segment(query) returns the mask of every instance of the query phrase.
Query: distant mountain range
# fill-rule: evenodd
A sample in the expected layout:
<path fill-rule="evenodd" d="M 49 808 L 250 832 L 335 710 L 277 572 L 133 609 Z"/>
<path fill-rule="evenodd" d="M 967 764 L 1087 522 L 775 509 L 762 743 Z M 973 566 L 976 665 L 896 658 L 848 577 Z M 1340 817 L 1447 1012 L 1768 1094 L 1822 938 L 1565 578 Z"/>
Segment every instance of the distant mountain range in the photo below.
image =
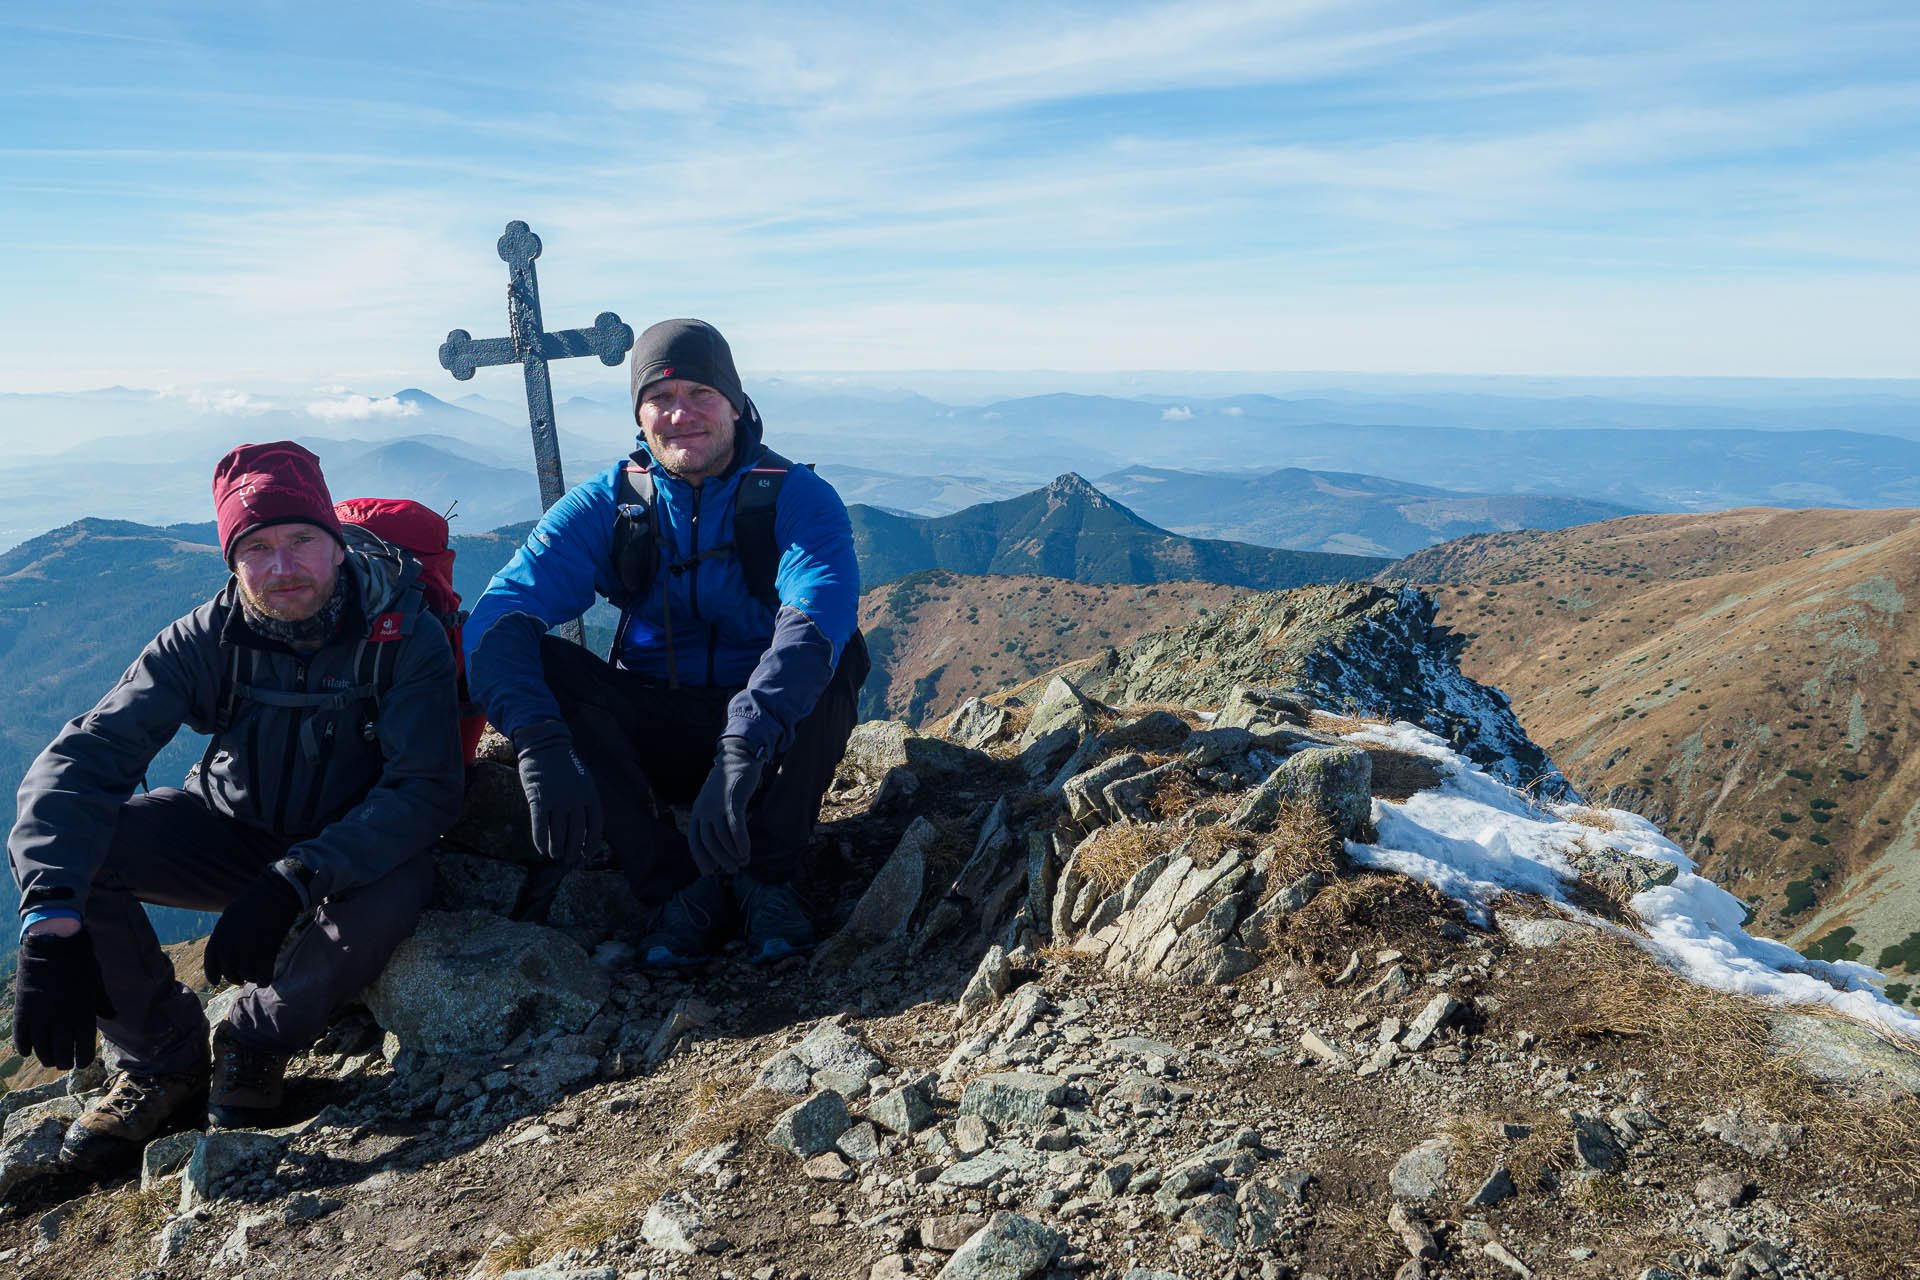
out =
<path fill-rule="evenodd" d="M 1286 551 L 1236 542 L 1183 538 L 1149 523 L 1071 472 L 1035 492 L 934 518 L 903 517 L 858 504 L 850 509 L 865 588 L 933 567 L 965 574 L 1028 574 L 1086 582 L 1146 583 L 1193 579 L 1264 590 L 1368 577 L 1383 565 L 1377 558 Z"/>
<path fill-rule="evenodd" d="M 1467 675 L 1506 690 L 1523 725 L 1582 790 L 1652 816 L 1717 881 L 1756 906 L 1764 930 L 1820 956 L 1854 953 L 1886 971 L 1920 975 L 1920 755 L 1914 689 L 1920 674 L 1920 509 L 1866 511 L 1747 509 L 1703 515 L 1644 515 L 1557 531 L 1482 535 L 1421 552 L 1393 566 L 1382 578 L 1436 584 L 1441 622 L 1468 637 L 1460 662 Z"/>
<path fill-rule="evenodd" d="M 1470 392 L 1347 393 L 1331 388 L 1286 397 L 1255 395 L 1132 398 L 1054 393 L 966 405 L 852 385 L 824 388 L 774 380 L 756 389 L 774 445 L 789 456 L 821 465 L 859 503 L 937 516 L 1027 490 L 1064 471 L 1103 477 L 1139 469 L 1258 478 L 1284 468 L 1324 472 L 1337 489 L 1353 474 L 1464 494 L 1457 519 L 1443 497 L 1367 528 L 1329 529 L 1309 518 L 1298 529 L 1262 516 L 1248 493 L 1246 522 L 1192 523 L 1155 508 L 1146 518 L 1187 531 L 1294 548 L 1405 549 L 1401 538 L 1460 532 L 1460 522 L 1551 524 L 1581 517 L 1577 510 L 1475 508 L 1474 501 L 1504 495 L 1591 502 L 1599 516 L 1620 510 L 1713 510 L 1745 505 L 1879 507 L 1920 502 L 1920 399 L 1909 384 L 1731 383 L 1717 394 L 1709 383 L 1676 382 L 1663 402 L 1658 387 L 1622 384 L 1609 395 L 1568 395 L 1543 382 L 1534 395 Z M 405 489 L 460 497 L 472 527 L 533 517 L 537 503 L 522 409 L 497 395 L 462 394 L 456 404 L 414 387 L 378 401 L 332 392 L 269 401 L 237 393 L 211 399 L 121 388 L 67 395 L 0 395 L 0 546 L 101 511 L 161 526 L 200 514 L 213 462 L 234 442 L 287 437 L 315 447 L 340 492 Z M 594 393 L 563 396 L 557 413 L 567 477 L 578 481 L 630 450 L 634 431 L 618 375 L 592 373 Z M 100 460 L 139 470 L 141 483 L 101 491 Z M 379 453 L 404 442 L 425 447 L 408 458 Z"/>
<path fill-rule="evenodd" d="M 1216 474 L 1133 467 L 1098 478 L 1099 489 L 1169 531 L 1196 537 L 1228 537 L 1267 546 L 1352 554 L 1398 556 L 1471 533 L 1528 528 L 1555 529 L 1628 515 L 1633 509 L 1619 504 L 1550 496 L 1463 493 L 1369 475 L 1287 468 L 1263 474 Z"/>

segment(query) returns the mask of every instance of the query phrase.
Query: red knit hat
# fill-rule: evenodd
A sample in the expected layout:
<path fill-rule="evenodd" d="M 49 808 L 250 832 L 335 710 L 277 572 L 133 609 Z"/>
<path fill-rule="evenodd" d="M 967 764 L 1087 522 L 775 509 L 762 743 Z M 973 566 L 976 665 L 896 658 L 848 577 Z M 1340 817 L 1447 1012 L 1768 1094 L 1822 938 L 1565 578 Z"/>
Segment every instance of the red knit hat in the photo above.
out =
<path fill-rule="evenodd" d="M 220 545 L 230 566 L 234 543 L 245 534 L 265 526 L 294 522 L 310 523 L 327 531 L 345 547 L 344 536 L 316 455 L 291 440 L 242 445 L 229 452 L 216 466 L 212 487 Z"/>

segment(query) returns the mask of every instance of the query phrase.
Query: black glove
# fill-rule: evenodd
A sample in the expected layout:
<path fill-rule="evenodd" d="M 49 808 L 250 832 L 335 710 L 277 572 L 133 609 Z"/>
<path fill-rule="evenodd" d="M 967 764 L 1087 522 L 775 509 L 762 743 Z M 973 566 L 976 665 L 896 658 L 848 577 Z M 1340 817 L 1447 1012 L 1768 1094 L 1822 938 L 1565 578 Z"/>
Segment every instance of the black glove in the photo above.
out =
<path fill-rule="evenodd" d="M 276 870 L 264 870 L 232 901 L 219 918 L 205 946 L 203 964 L 208 983 L 247 982 L 264 985 L 272 981 L 279 947 L 303 908 L 299 893 Z"/>
<path fill-rule="evenodd" d="M 563 722 L 547 720 L 521 731 L 513 740 L 519 752 L 518 772 L 529 806 L 533 843 L 540 853 L 555 860 L 573 861 L 596 850 L 602 841 L 603 811 L 595 783 L 572 746 L 571 734 Z"/>
<path fill-rule="evenodd" d="M 688 830 L 688 842 L 693 861 L 702 875 L 729 874 L 745 869 L 752 853 L 747 820 L 747 807 L 758 786 L 766 762 L 743 737 L 726 736 L 719 739 L 714 765 L 692 806 Z"/>
<path fill-rule="evenodd" d="M 13 1046 L 20 1055 L 37 1057 L 47 1067 L 63 1070 L 92 1063 L 95 1055 L 96 1017 L 113 1017 L 88 930 L 84 928 L 74 934 L 60 937 L 49 933 L 29 933 L 20 944 L 14 987 Z"/>

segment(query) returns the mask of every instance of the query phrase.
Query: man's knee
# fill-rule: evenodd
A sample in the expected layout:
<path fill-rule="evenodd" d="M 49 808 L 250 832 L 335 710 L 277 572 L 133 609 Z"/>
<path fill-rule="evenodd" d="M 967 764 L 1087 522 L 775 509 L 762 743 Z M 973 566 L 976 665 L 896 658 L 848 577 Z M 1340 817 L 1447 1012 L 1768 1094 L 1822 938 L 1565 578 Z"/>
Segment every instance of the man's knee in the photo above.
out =
<path fill-rule="evenodd" d="M 436 870 L 431 850 L 422 851 L 378 879 L 322 904 L 318 910 L 337 920 L 345 940 L 379 948 L 396 946 L 412 934 L 434 891 Z"/>
<path fill-rule="evenodd" d="M 540 651 L 545 682 L 565 714 L 570 715 L 578 708 L 604 705 L 611 691 L 614 680 L 614 668 L 583 647 L 549 633 L 542 637 Z"/>

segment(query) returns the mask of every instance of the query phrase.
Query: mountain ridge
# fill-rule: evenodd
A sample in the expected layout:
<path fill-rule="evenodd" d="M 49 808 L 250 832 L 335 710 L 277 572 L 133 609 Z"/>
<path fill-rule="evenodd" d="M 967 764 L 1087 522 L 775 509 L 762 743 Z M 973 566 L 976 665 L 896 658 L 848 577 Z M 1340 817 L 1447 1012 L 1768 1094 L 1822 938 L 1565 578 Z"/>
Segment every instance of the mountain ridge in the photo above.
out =
<path fill-rule="evenodd" d="M 1383 559 L 1286 551 L 1220 540 L 1185 538 L 1155 526 L 1071 471 L 1040 489 L 1013 498 L 981 504 L 942 517 L 902 518 L 859 504 L 849 509 L 863 568 L 863 586 L 872 586 L 921 570 L 938 568 L 961 573 L 1030 574 L 1088 582 L 1149 582 L 1192 579 L 1265 590 L 1369 576 L 1384 564 Z"/>
<path fill-rule="evenodd" d="M 1858 955 L 1908 977 L 1920 976 L 1920 758 L 1905 745 L 1919 728 L 1910 692 L 1920 665 L 1920 629 L 1907 602 L 1920 597 L 1920 509 L 1859 511 L 1750 508 L 1707 515 L 1645 515 L 1555 532 L 1482 535 L 1413 555 L 1381 575 L 1433 587 L 1441 620 L 1465 637 L 1462 670 L 1508 690 L 1518 715 L 1583 792 L 1655 818 L 1713 879 L 1753 903 L 1763 924 L 1814 955 Z"/>

